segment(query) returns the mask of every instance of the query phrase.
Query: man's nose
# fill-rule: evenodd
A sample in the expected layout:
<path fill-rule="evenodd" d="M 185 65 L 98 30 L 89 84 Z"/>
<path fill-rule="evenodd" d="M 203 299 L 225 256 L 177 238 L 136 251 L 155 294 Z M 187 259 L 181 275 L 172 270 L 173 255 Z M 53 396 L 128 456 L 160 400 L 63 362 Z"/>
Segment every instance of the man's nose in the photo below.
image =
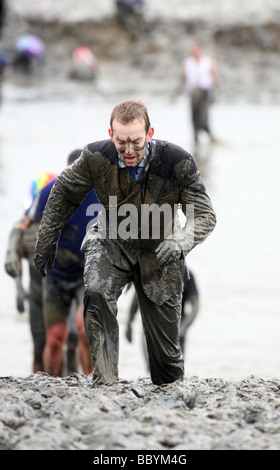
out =
<path fill-rule="evenodd" d="M 127 143 L 125 147 L 127 152 L 130 153 L 134 150 L 133 149 L 131 143 Z"/>

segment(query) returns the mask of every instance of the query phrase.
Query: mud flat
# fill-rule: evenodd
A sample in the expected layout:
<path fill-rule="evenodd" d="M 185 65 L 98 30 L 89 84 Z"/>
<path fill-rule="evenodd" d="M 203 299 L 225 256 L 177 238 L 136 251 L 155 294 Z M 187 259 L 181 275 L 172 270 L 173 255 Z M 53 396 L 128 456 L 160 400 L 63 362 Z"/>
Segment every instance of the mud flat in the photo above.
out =
<path fill-rule="evenodd" d="M 187 378 L 183 381 L 159 387 L 152 384 L 149 378 L 130 381 L 120 380 L 116 385 L 93 388 L 91 376 L 85 376 L 76 374 L 63 378 L 53 378 L 41 372 L 25 378 L 5 377 L 0 378 L 0 450 L 105 450 L 172 450 L 180 452 L 184 450 L 275 450 L 280 448 L 280 379 L 257 379 L 253 377 L 237 382 L 230 382 L 215 378 L 201 379 L 195 377 Z"/>

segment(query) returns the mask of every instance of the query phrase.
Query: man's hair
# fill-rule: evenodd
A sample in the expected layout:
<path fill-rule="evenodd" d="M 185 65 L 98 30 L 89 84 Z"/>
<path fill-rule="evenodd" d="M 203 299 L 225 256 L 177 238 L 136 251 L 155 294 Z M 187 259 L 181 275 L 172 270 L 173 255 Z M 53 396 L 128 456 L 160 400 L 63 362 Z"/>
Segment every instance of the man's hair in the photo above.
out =
<path fill-rule="evenodd" d="M 145 123 L 145 129 L 147 133 L 151 125 L 147 109 L 145 105 L 139 101 L 127 100 L 115 106 L 111 114 L 110 126 L 113 131 L 112 124 L 115 118 L 122 123 L 127 124 L 137 118 L 143 119 Z"/>
<path fill-rule="evenodd" d="M 73 150 L 69 155 L 67 161 L 68 165 L 70 165 L 77 159 L 78 159 L 81 154 L 82 150 L 83 149 L 75 149 L 77 150 Z"/>

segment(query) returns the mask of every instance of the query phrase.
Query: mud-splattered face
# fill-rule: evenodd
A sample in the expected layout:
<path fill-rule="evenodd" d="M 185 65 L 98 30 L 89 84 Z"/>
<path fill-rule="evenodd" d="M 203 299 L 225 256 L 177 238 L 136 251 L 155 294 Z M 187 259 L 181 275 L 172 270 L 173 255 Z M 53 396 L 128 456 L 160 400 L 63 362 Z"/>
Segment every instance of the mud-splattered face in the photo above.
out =
<path fill-rule="evenodd" d="M 136 119 L 125 125 L 116 119 L 112 122 L 112 129 L 109 129 L 109 134 L 123 163 L 127 166 L 132 167 L 136 167 L 141 161 L 145 155 L 147 142 L 150 142 L 154 132 L 153 128 L 148 129 L 150 130 L 146 134 L 144 120 Z"/>

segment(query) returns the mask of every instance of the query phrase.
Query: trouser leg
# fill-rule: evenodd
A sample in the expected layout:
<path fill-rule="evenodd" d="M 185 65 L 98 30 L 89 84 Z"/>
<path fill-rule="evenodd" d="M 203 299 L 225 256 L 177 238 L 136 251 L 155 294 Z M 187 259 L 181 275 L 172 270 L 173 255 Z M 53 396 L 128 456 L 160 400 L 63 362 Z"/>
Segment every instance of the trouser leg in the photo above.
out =
<path fill-rule="evenodd" d="M 194 140 L 197 144 L 198 140 L 198 129 L 199 131 L 197 116 L 197 107 L 192 101 L 191 108 L 192 124 L 193 130 Z"/>
<path fill-rule="evenodd" d="M 209 123 L 209 102 L 210 102 L 208 90 L 200 89 L 195 89 L 191 96 L 191 105 L 192 121 L 194 133 L 195 141 L 198 142 L 198 133 L 200 129 L 206 131 L 210 135 L 211 135 Z"/>
<path fill-rule="evenodd" d="M 66 352 L 66 375 L 70 375 L 78 371 L 77 350 L 78 342 L 78 338 L 76 326 L 75 319 L 77 308 L 77 303 L 74 298 L 71 304 L 70 309 L 68 321 L 68 332 Z"/>
<path fill-rule="evenodd" d="M 201 99 L 200 112 L 201 128 L 204 129 L 210 136 L 209 116 L 209 94 L 207 90 L 203 90 L 202 98 Z"/>
<path fill-rule="evenodd" d="M 133 321 L 138 309 L 138 300 L 136 294 L 137 293 L 134 293 L 129 311 L 129 315 L 127 323 L 126 332 L 126 336 L 129 342 L 132 342 L 132 325 Z"/>
<path fill-rule="evenodd" d="M 30 325 L 31 333 L 33 341 L 33 372 L 44 371 L 43 358 L 43 353 L 45 345 L 45 329 L 43 313 L 42 288 L 42 278 L 39 272 L 31 265 L 29 267 L 30 278 L 29 293 L 29 311 Z"/>
<path fill-rule="evenodd" d="M 138 275 L 133 279 L 138 297 L 143 326 L 147 344 L 151 377 L 153 383 L 158 385 L 172 382 L 184 376 L 184 365 L 183 356 L 180 344 L 180 331 L 182 294 L 177 294 L 166 301 L 163 305 L 159 306 L 152 302 L 145 294 L 142 288 L 140 276 Z"/>
<path fill-rule="evenodd" d="M 117 318 L 117 300 L 121 292 L 122 287 L 129 282 L 129 276 L 127 271 L 116 268 L 112 263 L 110 259 L 102 248 L 97 253 L 86 255 L 84 283 L 85 283 L 84 308 L 84 313 L 85 329 L 88 341 L 94 371 L 93 376 L 94 383 L 107 384 L 115 382 L 118 378 L 119 344 L 119 328 Z"/>

